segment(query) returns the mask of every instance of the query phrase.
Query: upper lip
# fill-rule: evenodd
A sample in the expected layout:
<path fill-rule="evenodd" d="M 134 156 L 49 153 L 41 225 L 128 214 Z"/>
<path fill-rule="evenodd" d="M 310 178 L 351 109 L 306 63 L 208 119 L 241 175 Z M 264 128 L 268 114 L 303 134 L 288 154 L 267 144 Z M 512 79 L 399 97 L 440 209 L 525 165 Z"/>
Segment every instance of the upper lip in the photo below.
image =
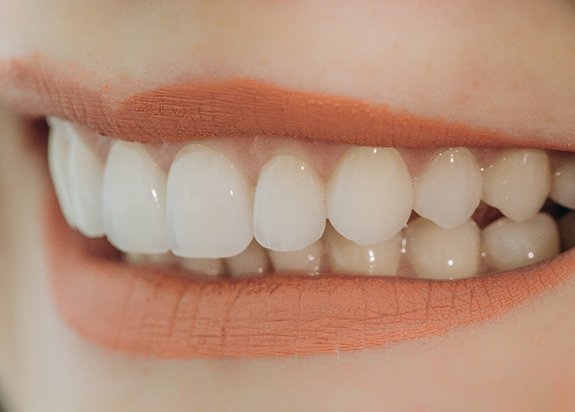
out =
<path fill-rule="evenodd" d="M 222 82 L 206 82 L 194 81 L 167 85 L 136 93 L 126 98 L 116 99 L 108 82 L 97 88 L 91 88 L 81 81 L 69 76 L 61 76 L 42 60 L 34 59 L 15 60 L 0 66 L 1 95 L 23 113 L 35 116 L 53 115 L 68 119 L 107 136 L 146 143 L 178 142 L 217 137 L 278 136 L 371 146 L 392 146 L 410 148 L 462 146 L 487 147 L 527 147 L 568 151 L 573 149 L 568 140 L 544 139 L 534 133 L 518 138 L 502 131 L 485 128 L 471 128 L 461 123 L 412 115 L 408 111 L 396 112 L 382 104 L 376 105 L 355 99 L 286 89 L 246 78 L 235 78 Z"/>
<path fill-rule="evenodd" d="M 570 254 L 557 258 L 555 262 L 509 273 L 504 276 L 489 276 L 452 282 L 400 279 L 341 277 L 296 278 L 276 277 L 207 283 L 202 281 L 150 275 L 150 270 L 128 270 L 112 262 L 100 262 L 78 249 L 72 235 L 53 232 L 61 219 L 49 229 L 51 246 L 71 250 L 69 262 L 52 252 L 53 284 L 57 302 L 67 319 L 82 333 L 99 342 L 122 350 L 171 357 L 202 356 L 206 357 L 280 355 L 324 352 L 380 346 L 390 342 L 443 333 L 453 327 L 465 325 L 493 317 L 569 277 L 574 260 Z M 463 146 L 526 146 L 553 149 L 569 149 L 569 144 L 528 136 L 518 139 L 497 131 L 472 128 L 438 119 L 416 117 L 353 99 L 288 90 L 247 79 L 238 79 L 209 84 L 199 82 L 164 86 L 117 101 L 107 99 L 106 90 L 92 89 L 67 78 L 52 75 L 24 62 L 2 77 L 12 84 L 10 100 L 23 112 L 32 115 L 54 115 L 71 120 L 108 136 L 147 143 L 178 142 L 217 136 L 282 136 L 364 145 L 414 147 Z M 93 295 L 95 290 L 103 292 L 106 299 Z"/>

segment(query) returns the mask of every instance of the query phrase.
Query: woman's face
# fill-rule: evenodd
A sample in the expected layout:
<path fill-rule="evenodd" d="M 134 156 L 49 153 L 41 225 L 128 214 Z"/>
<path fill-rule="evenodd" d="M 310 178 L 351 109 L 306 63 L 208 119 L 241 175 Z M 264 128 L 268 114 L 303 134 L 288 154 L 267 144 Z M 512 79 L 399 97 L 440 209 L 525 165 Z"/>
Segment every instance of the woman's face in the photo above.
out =
<path fill-rule="evenodd" d="M 464 278 L 505 266 L 525 238 L 538 256 L 558 240 L 554 230 L 541 229 L 495 232 L 491 253 L 486 253 L 486 225 L 502 216 L 464 220 L 470 229 L 448 237 L 434 223 L 456 230 L 449 204 L 431 207 L 439 192 L 449 200 L 451 187 L 481 187 L 503 150 L 478 150 L 476 145 L 569 150 L 575 143 L 575 3 L 568 1 L 365 1 L 355 2 L 189 1 L 1 0 L 0 5 L 0 186 L 0 294 L 0 377 L 6 407 L 24 411 L 253 411 L 268 410 L 515 411 L 575 411 L 575 317 L 574 269 L 569 256 L 532 270 L 485 277 L 492 280 L 436 280 L 450 268 L 428 262 L 447 249 L 459 256 L 453 278 Z M 109 140 L 99 145 L 94 131 L 119 140 L 146 142 L 147 158 L 130 145 L 114 145 L 119 171 L 103 170 L 105 231 L 117 250 L 130 253 L 132 264 L 89 250 L 83 261 L 72 246 L 80 239 L 53 210 L 54 197 L 47 163 L 46 130 L 29 119 L 50 115 L 69 120 L 87 137 L 96 156 L 79 157 L 74 170 L 88 181 L 93 162 L 112 158 Z M 370 229 L 404 224 L 414 203 L 420 216 L 432 209 L 425 223 L 412 217 L 408 229 L 393 237 L 401 244 L 400 273 L 432 280 L 403 281 L 387 276 L 353 278 L 348 274 L 367 266 L 344 255 L 345 274 L 297 277 L 277 274 L 262 278 L 240 271 L 230 259 L 253 234 L 251 224 L 218 237 L 224 219 L 227 197 L 211 197 L 214 213 L 186 227 L 187 209 L 203 207 L 190 192 L 186 206 L 170 204 L 188 186 L 205 195 L 218 185 L 240 191 L 257 183 L 255 204 L 233 207 L 233 212 L 256 209 L 255 237 L 268 251 L 261 269 L 282 272 L 293 263 L 298 272 L 337 272 L 333 238 L 363 246 L 388 241 Z M 187 260 L 191 270 L 157 268 L 140 255 L 160 251 L 144 232 L 161 206 L 141 212 L 128 235 L 122 225 L 134 217 L 130 213 L 114 220 L 119 198 L 146 179 L 166 185 L 173 251 L 188 258 L 213 260 Z M 496 200 L 506 196 L 469 190 L 465 203 L 479 192 L 484 210 L 510 216 L 531 202 L 543 184 L 543 203 L 555 181 L 539 177 L 557 170 L 564 156 L 537 151 L 524 156 L 518 164 L 535 163 L 503 190 L 516 190 L 519 200 L 506 209 Z M 434 152 L 457 146 L 470 147 L 453 154 L 463 180 L 453 179 L 445 164 L 434 195 L 413 198 L 401 182 L 401 170 L 416 176 L 416 190 Z M 377 203 L 384 194 L 398 207 L 385 209 L 391 220 L 366 212 L 367 227 L 357 230 L 360 205 Z M 366 146 L 395 146 L 403 151 L 361 152 L 360 160 L 349 155 L 350 143 Z M 173 172 L 184 140 L 207 140 L 189 150 L 178 179 Z M 322 248 L 304 255 L 284 254 L 295 244 Z M 201 270 L 236 277 L 242 280 L 199 279 Z M 279 158 L 303 173 L 295 175 L 270 160 Z M 328 216 L 332 235 L 316 241 Z M 348 177 L 366 164 L 375 175 Z M 269 204 L 290 218 L 274 220 Z M 397 160 L 400 152 L 407 166 L 385 169 Z M 218 180 L 206 172 L 211 167 L 226 176 Z M 83 216 L 82 231 L 98 218 Z M 381 153 L 387 163 L 368 166 Z M 350 192 L 367 201 L 350 204 Z M 309 270 L 307 256 L 322 262 Z M 127 179 L 136 168 L 145 178 Z M 205 234 L 189 241 L 189 230 Z M 334 182 L 339 167 L 343 190 Z M 475 160 L 482 168 L 473 181 Z M 396 211 L 409 203 L 407 216 Z M 435 221 L 427 233 L 419 226 Z M 379 194 L 379 179 L 389 179 Z M 298 198 L 291 209 L 283 206 Z"/>

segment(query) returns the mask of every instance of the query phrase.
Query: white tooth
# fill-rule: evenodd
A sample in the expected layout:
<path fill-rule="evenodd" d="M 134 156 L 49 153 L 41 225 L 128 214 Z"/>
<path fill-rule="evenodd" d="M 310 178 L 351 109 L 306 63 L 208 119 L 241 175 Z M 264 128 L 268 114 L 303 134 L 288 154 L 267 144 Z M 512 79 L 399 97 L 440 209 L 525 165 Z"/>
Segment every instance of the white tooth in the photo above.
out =
<path fill-rule="evenodd" d="M 168 181 L 168 222 L 170 229 L 173 253 L 179 256 L 193 258 L 216 258 L 233 256 L 245 250 L 253 238 L 252 220 L 253 206 L 252 191 L 246 179 L 233 163 L 216 151 L 206 146 L 195 144 L 190 144 L 182 149 L 177 155 L 170 170 Z"/>
<path fill-rule="evenodd" d="M 559 220 L 558 225 L 560 233 L 561 243 L 561 250 L 567 250 L 575 246 L 575 212 L 569 212 Z"/>
<path fill-rule="evenodd" d="M 498 209 L 506 216 L 515 221 L 525 221 L 534 217 L 542 207 L 550 191 L 551 183 L 551 168 L 547 153 L 541 150 L 527 149 L 514 149 L 505 151 L 496 158 L 492 165 L 485 169 L 484 176 L 483 200 L 490 205 Z"/>
<path fill-rule="evenodd" d="M 125 253 L 124 256 L 124 260 L 129 263 L 137 265 L 149 265 L 167 267 L 174 266 L 177 262 L 177 258 L 170 253 L 158 254 L 151 254 L 129 253 Z"/>
<path fill-rule="evenodd" d="M 425 219 L 419 218 L 409 223 L 406 232 L 408 258 L 414 271 L 419 277 L 442 280 L 467 278 L 476 275 L 479 267 L 480 249 L 480 231 L 477 225 L 473 220 L 469 220 L 463 224 L 453 229 L 444 229 Z"/>
<path fill-rule="evenodd" d="M 483 177 L 474 156 L 467 148 L 456 148 L 444 151 L 435 156 L 423 174 L 415 180 L 415 200 L 414 209 L 419 215 L 432 221 L 441 227 L 449 229 L 462 224 L 470 218 L 479 204 L 481 199 Z"/>
<path fill-rule="evenodd" d="M 185 269 L 202 275 L 213 276 L 221 276 L 225 274 L 225 265 L 223 259 L 193 258 L 180 258 L 179 261 L 180 267 Z"/>
<path fill-rule="evenodd" d="M 390 239 L 401 230 L 409 218 L 413 204 L 413 189 L 410 175 L 405 164 L 398 151 L 392 148 L 354 147 L 345 154 L 331 179 L 327 198 L 328 216 L 334 228 L 345 237 L 361 245 L 371 245 Z"/>
<path fill-rule="evenodd" d="M 571 209 L 575 209 L 575 156 L 570 156 L 569 158 L 558 164 L 553 174 L 553 181 L 550 194 L 550 198 L 560 205 Z"/>
<path fill-rule="evenodd" d="M 105 232 L 102 214 L 102 182 L 104 163 L 76 132 L 70 143 L 69 154 L 69 175 L 71 200 L 78 229 L 85 235 L 89 237 L 96 237 L 103 236 Z"/>
<path fill-rule="evenodd" d="M 271 266 L 266 250 L 259 245 L 256 241 L 252 241 L 246 250 L 241 253 L 240 254 L 226 259 L 226 266 L 231 277 L 240 277 L 257 275 L 261 275 L 270 272 Z"/>
<path fill-rule="evenodd" d="M 287 252 L 269 251 L 269 255 L 276 272 L 296 272 L 302 274 L 310 274 L 314 275 L 319 273 L 322 268 L 324 248 L 321 241 L 317 241 L 311 245 L 299 251 Z"/>
<path fill-rule="evenodd" d="M 275 157 L 262 168 L 256 189 L 254 204 L 254 234 L 257 241 L 265 248 L 278 251 L 294 251 L 303 249 L 318 240 L 324 232 L 326 221 L 326 214 L 323 184 L 316 172 L 298 157 L 291 155 L 283 155 Z"/>
<path fill-rule="evenodd" d="M 63 214 L 69 226 L 74 228 L 76 227 L 74 211 L 72 204 L 70 189 L 69 160 L 69 153 L 70 137 L 68 129 L 69 125 L 66 121 L 54 118 L 49 118 L 50 128 L 48 156 L 50 171 L 58 200 Z"/>
<path fill-rule="evenodd" d="M 501 218 L 491 224 L 483 230 L 483 249 L 491 266 L 496 270 L 508 270 L 532 264 L 557 255 L 560 251 L 559 234 L 556 223 L 552 217 L 541 212 L 531 220 L 523 222 L 515 222 L 507 218 Z"/>
<path fill-rule="evenodd" d="M 370 275 L 396 275 L 399 268 L 401 254 L 402 236 L 401 232 L 391 239 L 375 245 L 367 246 L 359 245 L 343 237 L 332 228 L 328 227 L 325 237 L 326 248 L 328 253 L 332 271 L 338 273 L 344 273 Z"/>
<path fill-rule="evenodd" d="M 118 141 L 113 144 L 104 169 L 102 202 L 104 225 L 107 236 L 111 243 L 119 249 L 125 252 L 155 254 L 169 251 L 167 239 L 167 229 L 165 217 L 166 187 L 166 174 L 153 160 L 150 155 L 141 144 Z"/>

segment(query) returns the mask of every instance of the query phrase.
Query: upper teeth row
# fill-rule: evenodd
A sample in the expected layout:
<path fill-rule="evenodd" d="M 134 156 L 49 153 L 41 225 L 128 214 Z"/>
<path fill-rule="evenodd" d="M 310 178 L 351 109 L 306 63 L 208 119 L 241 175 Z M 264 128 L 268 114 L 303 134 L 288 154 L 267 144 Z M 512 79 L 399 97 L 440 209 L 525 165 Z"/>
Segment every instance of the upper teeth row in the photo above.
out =
<path fill-rule="evenodd" d="M 436 155 L 421 174 L 413 179 L 399 151 L 393 148 L 349 147 L 326 183 L 304 159 L 292 154 L 275 155 L 261 170 L 255 189 L 243 172 L 221 153 L 203 144 L 190 143 L 178 152 L 168 173 L 156 163 L 146 148 L 138 143 L 114 141 L 104 162 L 76 132 L 74 126 L 65 121 L 51 118 L 50 165 L 60 203 L 68 223 L 90 237 L 106 235 L 112 244 L 124 252 L 154 254 L 172 251 L 175 255 L 191 258 L 218 258 L 234 256 L 245 250 L 254 237 L 263 247 L 276 251 L 294 251 L 307 248 L 323 236 L 327 219 L 342 236 L 360 245 L 371 245 L 394 238 L 406 224 L 413 210 L 442 228 L 451 229 L 467 223 L 481 200 L 497 208 L 512 221 L 523 222 L 535 217 L 549 195 L 556 201 L 569 207 L 575 207 L 575 191 L 565 182 L 574 179 L 575 169 L 572 163 L 562 162 L 553 175 L 548 154 L 542 150 L 519 149 L 501 151 L 485 168 L 481 168 L 472 152 L 464 148 L 447 149 Z"/>

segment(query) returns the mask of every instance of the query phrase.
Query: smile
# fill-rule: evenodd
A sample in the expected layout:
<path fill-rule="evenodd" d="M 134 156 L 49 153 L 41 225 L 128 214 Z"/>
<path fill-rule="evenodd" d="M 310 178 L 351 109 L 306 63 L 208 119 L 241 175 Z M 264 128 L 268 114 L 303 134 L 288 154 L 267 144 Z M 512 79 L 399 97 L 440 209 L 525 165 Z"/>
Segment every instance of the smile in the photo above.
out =
<path fill-rule="evenodd" d="M 171 86 L 133 97 L 114 107 L 92 105 L 89 95 L 74 86 L 55 85 L 61 94 L 45 94 L 28 105 L 30 113 L 50 115 L 49 163 L 61 214 L 50 200 L 46 231 L 55 301 L 66 319 L 85 337 L 117 350 L 169 358 L 270 356 L 335 352 L 384 346 L 395 342 L 443 334 L 453 329 L 493 318 L 566 279 L 575 266 L 568 250 L 573 244 L 571 208 L 575 208 L 575 192 L 569 185 L 575 177 L 575 160 L 560 147 L 546 146 L 529 139 L 520 142 L 498 133 L 401 114 L 347 99 L 289 91 L 251 81 L 237 80 L 227 84 Z M 234 94 L 255 105 L 243 106 L 223 117 Z M 372 125 L 360 122 L 371 117 Z"/>

